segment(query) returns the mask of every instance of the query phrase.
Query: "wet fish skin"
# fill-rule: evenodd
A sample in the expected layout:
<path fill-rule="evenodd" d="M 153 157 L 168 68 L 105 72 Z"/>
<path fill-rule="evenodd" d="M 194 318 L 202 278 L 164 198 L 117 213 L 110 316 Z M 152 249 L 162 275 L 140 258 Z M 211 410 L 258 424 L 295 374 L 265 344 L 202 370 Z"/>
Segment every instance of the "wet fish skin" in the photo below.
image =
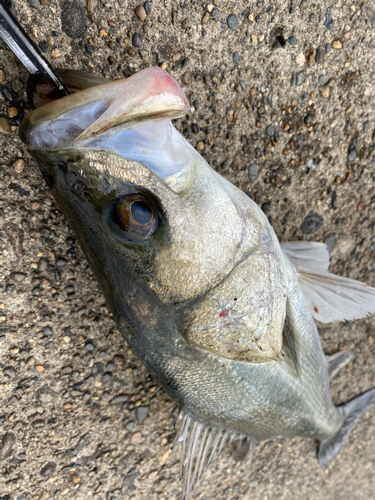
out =
<path fill-rule="evenodd" d="M 52 118 L 57 121 L 65 109 L 73 110 L 108 95 L 107 86 L 94 88 L 95 97 L 85 91 L 48 105 L 30 114 L 21 127 L 21 138 L 27 143 L 58 203 L 73 229 L 99 282 L 119 329 L 149 371 L 191 419 L 207 428 L 226 429 L 259 440 L 281 436 L 288 437 L 297 436 L 310 437 L 329 444 L 328 459 L 341 447 L 343 437 L 336 438 L 348 419 L 346 414 L 335 407 L 330 397 L 327 361 L 321 347 L 317 329 L 300 284 L 303 272 L 296 268 L 282 250 L 268 220 L 254 202 L 218 174 L 186 143 L 181 147 L 187 159 L 179 171 L 165 176 L 154 173 L 165 170 L 162 165 L 147 166 L 140 161 L 103 148 L 118 133 L 128 134 L 132 127 L 140 127 L 147 118 L 147 87 L 144 101 L 136 103 L 134 108 L 121 104 L 126 113 L 113 112 L 113 133 L 108 129 L 112 116 L 108 111 L 104 127 L 99 120 L 62 148 L 38 147 L 34 140 L 37 129 Z M 113 215 L 120 200 L 133 193 L 145 196 L 158 213 L 158 231 L 147 241 L 130 241 L 126 234 L 120 234 Z M 178 117 L 186 112 L 186 103 L 180 92 L 158 68 L 149 69 L 144 73 L 154 97 L 149 119 Z M 375 396 L 371 392 L 356 414 L 370 406 Z M 129 85 L 131 97 L 138 87 Z M 133 82 L 140 81 L 136 74 Z"/>

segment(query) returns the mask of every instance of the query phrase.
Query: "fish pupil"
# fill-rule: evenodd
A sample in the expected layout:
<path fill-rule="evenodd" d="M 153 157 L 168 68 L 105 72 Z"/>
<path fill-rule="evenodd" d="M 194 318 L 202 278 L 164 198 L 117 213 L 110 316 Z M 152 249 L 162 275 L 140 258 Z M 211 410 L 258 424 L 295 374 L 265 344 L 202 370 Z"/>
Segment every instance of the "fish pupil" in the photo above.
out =
<path fill-rule="evenodd" d="M 140 201 L 136 201 L 131 204 L 131 212 L 134 219 L 138 224 L 144 225 L 149 223 L 152 219 L 153 215 L 152 211 L 150 207 L 146 202 Z"/>

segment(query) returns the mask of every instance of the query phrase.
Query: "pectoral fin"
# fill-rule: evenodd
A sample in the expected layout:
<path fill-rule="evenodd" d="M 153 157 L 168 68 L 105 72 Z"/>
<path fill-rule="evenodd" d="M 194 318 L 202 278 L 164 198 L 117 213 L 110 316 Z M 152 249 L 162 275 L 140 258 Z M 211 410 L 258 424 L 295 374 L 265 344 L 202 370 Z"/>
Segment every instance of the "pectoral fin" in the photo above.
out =
<path fill-rule="evenodd" d="M 283 343 L 284 354 L 289 354 L 290 359 L 291 359 L 297 375 L 300 380 L 302 374 L 300 362 L 298 337 L 296 336 L 292 325 L 290 321 L 290 317 L 288 314 L 289 305 L 287 302 L 287 315 L 285 321 L 283 333 L 284 342 Z"/>
<path fill-rule="evenodd" d="M 336 321 L 353 320 L 362 318 L 375 313 L 375 289 L 364 283 L 335 275 L 328 272 L 329 260 L 329 254 L 325 244 L 314 242 L 291 242 L 281 244 L 284 253 L 296 268 L 299 282 L 309 308 L 314 318 L 323 323 L 328 323 Z"/>
<path fill-rule="evenodd" d="M 298 279 L 310 310 L 315 319 L 323 323 L 329 323 L 329 322 L 360 319 L 375 313 L 375 289 L 364 283 L 335 275 L 327 272 L 323 273 L 310 272 L 309 270 L 298 268 Z"/>

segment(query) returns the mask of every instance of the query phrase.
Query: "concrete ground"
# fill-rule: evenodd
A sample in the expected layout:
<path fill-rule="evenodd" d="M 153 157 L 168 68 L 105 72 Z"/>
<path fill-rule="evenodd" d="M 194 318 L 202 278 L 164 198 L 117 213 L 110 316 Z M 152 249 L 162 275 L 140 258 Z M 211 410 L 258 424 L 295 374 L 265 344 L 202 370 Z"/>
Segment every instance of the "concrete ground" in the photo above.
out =
<path fill-rule="evenodd" d="M 223 1 L 209 2 L 157 0 L 142 5 L 135 1 L 111 0 L 104 1 L 14 0 L 14 12 L 50 61 L 57 67 L 84 69 L 117 80 L 150 65 L 162 65 L 182 85 L 193 108 L 176 126 L 203 153 L 210 165 L 252 197 L 266 213 L 281 240 L 307 239 L 327 242 L 331 251 L 331 269 L 338 274 L 375 284 L 375 197 L 373 188 L 375 177 L 375 1 Z M 82 253 L 32 159 L 16 136 L 19 123 L 29 110 L 25 94 L 26 72 L 6 47 L 0 45 L 0 263 L 0 500 L 67 498 L 72 500 L 103 499 L 171 500 L 179 497 L 181 488 L 178 476 L 179 451 L 168 452 L 175 433 L 172 426 L 177 410 L 127 346 L 109 316 L 102 295 Z M 341 453 L 323 471 L 316 460 L 316 442 L 300 439 L 262 442 L 242 465 L 234 463 L 229 446 L 204 475 L 192 498 L 198 499 L 291 500 L 370 500 L 375 498 L 375 410 L 371 410 L 358 423 Z M 332 382 L 332 396 L 338 405 L 375 385 L 375 362 L 374 318 L 350 323 L 339 323 L 320 327 L 322 344 L 327 355 L 348 347 L 355 358 Z"/>

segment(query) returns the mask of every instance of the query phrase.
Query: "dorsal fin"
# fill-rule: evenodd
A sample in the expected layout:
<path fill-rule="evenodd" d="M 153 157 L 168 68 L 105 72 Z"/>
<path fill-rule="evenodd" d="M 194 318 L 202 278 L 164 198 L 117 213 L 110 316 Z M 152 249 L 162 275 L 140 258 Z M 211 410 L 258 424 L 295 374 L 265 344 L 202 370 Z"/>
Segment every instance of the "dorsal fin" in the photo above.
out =
<path fill-rule="evenodd" d="M 329 253 L 326 244 L 318 242 L 304 241 L 298 241 L 294 242 L 284 242 L 280 244 L 283 251 L 287 256 L 290 261 L 296 268 L 301 267 L 312 270 L 324 272 L 328 271 L 329 265 Z"/>

